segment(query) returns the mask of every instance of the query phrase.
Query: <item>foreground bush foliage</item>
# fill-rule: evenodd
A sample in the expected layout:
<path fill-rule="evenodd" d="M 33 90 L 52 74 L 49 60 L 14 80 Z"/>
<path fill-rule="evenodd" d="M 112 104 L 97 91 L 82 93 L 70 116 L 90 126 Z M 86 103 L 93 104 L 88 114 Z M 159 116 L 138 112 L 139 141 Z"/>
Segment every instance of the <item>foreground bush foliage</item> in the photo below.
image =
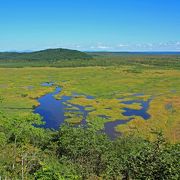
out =
<path fill-rule="evenodd" d="M 32 114 L 23 118 L 7 119 L 5 115 L 1 113 L 0 118 L 0 174 L 2 179 L 41 179 L 45 180 L 72 179 L 150 179 L 179 179 L 180 159 L 180 144 L 168 144 L 163 137 L 161 133 L 157 133 L 157 138 L 153 143 L 144 139 L 131 136 L 127 137 L 121 137 L 114 140 L 111 139 L 101 132 L 97 132 L 93 127 L 73 127 L 66 125 L 62 126 L 59 131 L 46 130 L 34 127 L 33 124 L 41 124 L 41 119 L 37 116 Z"/>

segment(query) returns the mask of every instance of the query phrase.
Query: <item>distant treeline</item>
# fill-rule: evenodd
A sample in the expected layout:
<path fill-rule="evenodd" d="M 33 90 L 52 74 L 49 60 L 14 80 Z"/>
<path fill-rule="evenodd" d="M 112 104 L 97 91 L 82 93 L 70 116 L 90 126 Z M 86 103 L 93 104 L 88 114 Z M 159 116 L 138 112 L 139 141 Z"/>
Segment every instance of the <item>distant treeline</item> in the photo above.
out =
<path fill-rule="evenodd" d="M 78 59 L 80 60 L 85 59 L 85 60 L 93 58 L 91 56 L 83 52 L 82 52 L 75 50 L 64 49 L 58 48 L 60 49 L 49 49 L 40 51 L 32 52 L 21 53 L 15 52 L 1 52 L 0 55 L 0 60 L 13 61 L 13 60 L 20 61 L 47 61 L 51 62 L 61 60 L 74 60 Z"/>
<path fill-rule="evenodd" d="M 165 54 L 131 53 L 114 53 L 102 52 L 86 53 L 78 51 L 73 50 L 61 49 L 50 49 L 48 50 L 41 51 L 29 53 L 0 53 L 0 67 L 76 67 L 99 66 L 110 66 L 133 65 L 139 65 L 148 67 L 148 66 L 161 68 L 173 68 L 180 69 L 180 54 Z"/>

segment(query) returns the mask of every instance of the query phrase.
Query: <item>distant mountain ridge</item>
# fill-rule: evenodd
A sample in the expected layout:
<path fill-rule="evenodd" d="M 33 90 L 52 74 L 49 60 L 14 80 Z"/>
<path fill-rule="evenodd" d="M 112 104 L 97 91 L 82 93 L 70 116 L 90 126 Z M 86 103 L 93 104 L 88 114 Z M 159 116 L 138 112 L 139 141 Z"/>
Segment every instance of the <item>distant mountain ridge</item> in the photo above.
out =
<path fill-rule="evenodd" d="M 76 50 L 65 49 L 61 48 L 56 48 L 58 49 L 48 49 L 39 51 L 31 52 L 0 52 L 0 60 L 16 60 L 31 61 L 35 60 L 40 61 L 51 61 L 68 60 L 85 60 L 92 59 L 92 56 L 87 54 L 87 53 Z"/>

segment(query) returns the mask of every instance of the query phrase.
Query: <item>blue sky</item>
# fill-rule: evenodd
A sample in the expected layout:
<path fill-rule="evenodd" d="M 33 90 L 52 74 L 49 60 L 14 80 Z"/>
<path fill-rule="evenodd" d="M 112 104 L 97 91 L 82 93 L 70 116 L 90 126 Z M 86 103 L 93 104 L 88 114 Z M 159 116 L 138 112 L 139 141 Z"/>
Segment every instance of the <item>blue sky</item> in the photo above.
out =
<path fill-rule="evenodd" d="M 97 50 L 102 51 L 180 51 L 180 0 L 0 0 L 0 51 L 19 50 L 34 50 L 59 47 L 93 51 Z"/>

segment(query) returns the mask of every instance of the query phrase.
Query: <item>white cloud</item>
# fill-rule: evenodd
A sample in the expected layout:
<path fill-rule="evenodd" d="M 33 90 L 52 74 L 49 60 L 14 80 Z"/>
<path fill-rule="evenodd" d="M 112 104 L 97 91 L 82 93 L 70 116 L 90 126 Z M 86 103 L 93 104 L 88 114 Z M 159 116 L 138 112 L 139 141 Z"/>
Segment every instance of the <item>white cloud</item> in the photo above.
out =
<path fill-rule="evenodd" d="M 81 46 L 79 45 L 75 45 L 76 48 L 81 48 Z"/>
<path fill-rule="evenodd" d="M 180 46 L 180 41 L 177 41 L 176 44 L 178 46 Z"/>
<path fill-rule="evenodd" d="M 96 49 L 96 47 L 94 46 L 90 46 L 90 49 Z"/>
<path fill-rule="evenodd" d="M 110 47 L 108 46 L 102 45 L 98 45 L 97 48 L 100 49 L 110 49 Z"/>
<path fill-rule="evenodd" d="M 128 47 L 130 45 L 124 44 L 118 44 L 117 47 L 121 47 L 119 48 L 124 47 Z"/>
<path fill-rule="evenodd" d="M 59 42 L 59 46 L 58 45 L 58 44 L 51 47 L 53 47 L 62 47 L 72 49 L 83 50 L 102 51 L 179 51 L 180 49 L 180 41 L 170 41 L 168 42 L 160 42 L 154 43 L 150 42 L 144 43 L 136 42 L 138 43 L 126 43 L 126 42 L 114 44 L 108 44 L 100 42 L 95 43 L 83 44 L 67 44 L 61 45 Z"/>

